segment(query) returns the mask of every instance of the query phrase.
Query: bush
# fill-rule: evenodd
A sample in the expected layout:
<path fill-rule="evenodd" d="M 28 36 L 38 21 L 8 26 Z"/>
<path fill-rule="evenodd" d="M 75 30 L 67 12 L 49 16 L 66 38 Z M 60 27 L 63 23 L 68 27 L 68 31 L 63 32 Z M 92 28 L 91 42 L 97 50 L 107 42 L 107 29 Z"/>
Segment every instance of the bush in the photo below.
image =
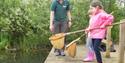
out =
<path fill-rule="evenodd" d="M 0 0 L 0 31 L 4 30 L 8 32 L 8 34 L 7 34 L 9 37 L 7 43 L 11 44 L 15 43 L 19 45 L 23 49 L 37 48 L 39 44 L 39 46 L 46 45 L 43 47 L 49 47 L 51 46 L 48 39 L 51 35 L 51 32 L 49 30 L 49 23 L 50 7 L 51 1 L 49 0 L 10 0 Z M 87 13 L 89 6 L 90 1 L 88 0 L 70 0 L 71 6 L 72 19 L 73 24 L 69 31 L 74 31 L 84 29 L 88 26 L 89 19 Z M 109 13 L 111 13 L 113 10 L 114 12 L 115 21 L 113 22 L 117 22 L 124 18 L 125 14 L 123 11 L 125 10 L 125 9 L 118 9 L 117 5 L 115 4 L 115 0 L 101 0 L 104 6 L 105 10 Z M 119 32 L 118 29 L 119 28 L 118 26 L 114 26 L 112 30 L 112 37 L 115 42 L 118 42 L 118 39 L 119 37 L 117 33 Z M 67 37 L 67 41 L 70 42 L 78 37 L 84 33 L 79 33 L 77 34 L 70 35 Z M 83 43 L 83 40 L 85 43 L 85 37 L 78 43 Z M 2 40 L 1 42 L 3 42 Z"/>

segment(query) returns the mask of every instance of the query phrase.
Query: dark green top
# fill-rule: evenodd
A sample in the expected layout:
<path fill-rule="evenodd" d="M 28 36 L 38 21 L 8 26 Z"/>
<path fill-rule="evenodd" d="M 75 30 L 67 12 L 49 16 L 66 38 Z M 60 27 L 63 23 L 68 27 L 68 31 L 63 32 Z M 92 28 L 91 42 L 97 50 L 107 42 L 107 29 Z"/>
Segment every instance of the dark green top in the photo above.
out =
<path fill-rule="evenodd" d="M 54 0 L 51 5 L 51 11 L 54 11 L 54 21 L 67 21 L 68 20 L 67 15 L 67 11 L 70 10 L 70 6 L 68 5 L 70 5 L 69 2 L 70 1 L 64 0 L 63 1 L 63 3 L 61 4 L 57 1 L 59 0 Z"/>

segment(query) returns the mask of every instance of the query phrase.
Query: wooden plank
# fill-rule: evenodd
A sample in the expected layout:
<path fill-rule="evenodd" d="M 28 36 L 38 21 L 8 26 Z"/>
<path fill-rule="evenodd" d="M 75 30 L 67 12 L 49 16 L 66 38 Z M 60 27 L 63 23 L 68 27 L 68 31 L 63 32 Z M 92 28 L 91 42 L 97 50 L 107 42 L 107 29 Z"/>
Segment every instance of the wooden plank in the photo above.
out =
<path fill-rule="evenodd" d="M 51 51 L 44 63 L 96 63 L 96 59 L 95 58 L 94 62 L 83 62 L 82 59 L 86 57 L 87 51 L 85 47 L 86 46 L 81 45 L 77 45 L 77 53 L 75 58 L 73 58 L 69 57 L 66 53 L 66 56 L 55 56 L 53 52 L 53 48 Z M 102 52 L 102 58 L 103 56 L 102 60 L 103 58 L 103 63 L 118 63 L 118 53 L 120 52 L 117 51 L 116 52 L 112 52 L 110 53 L 111 57 L 112 58 L 105 58 L 104 52 Z M 117 48 L 119 47 L 115 45 L 116 50 L 118 50 Z M 124 58 L 124 60 L 125 60 L 125 59 Z"/>
<path fill-rule="evenodd" d="M 119 57 L 118 55 L 119 59 L 118 63 L 124 63 L 124 51 L 125 39 L 125 22 L 124 24 L 120 24 L 120 28 L 119 41 L 119 49 L 120 47 L 119 52 Z M 125 19 L 121 20 L 122 21 L 120 22 L 125 21 Z"/>

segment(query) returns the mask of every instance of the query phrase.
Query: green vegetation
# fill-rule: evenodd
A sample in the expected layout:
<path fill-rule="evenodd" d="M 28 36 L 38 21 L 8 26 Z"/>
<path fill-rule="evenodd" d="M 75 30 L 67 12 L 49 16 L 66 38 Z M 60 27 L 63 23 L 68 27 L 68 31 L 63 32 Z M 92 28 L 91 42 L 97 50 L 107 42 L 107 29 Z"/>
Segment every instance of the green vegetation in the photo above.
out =
<path fill-rule="evenodd" d="M 49 21 L 50 7 L 51 1 L 49 0 L 0 0 L 0 47 L 1 49 L 5 47 L 5 46 L 14 47 L 18 47 L 26 51 L 32 49 L 37 48 L 41 48 L 45 47 L 46 48 L 51 46 L 48 39 L 51 35 L 50 31 L 49 30 Z M 88 11 L 90 1 L 88 0 L 70 0 L 71 4 L 71 9 L 72 14 L 73 24 L 70 30 L 68 31 L 74 31 L 86 28 L 88 25 L 88 20 L 87 9 Z M 124 18 L 125 14 L 123 11 L 125 10 L 125 9 L 118 9 L 117 5 L 115 4 L 115 0 L 103 0 L 102 2 L 106 11 L 109 13 L 114 12 L 115 20 L 114 22 L 117 22 Z M 114 26 L 114 27 L 112 30 L 112 37 L 115 42 L 118 42 L 118 36 L 119 38 L 118 31 L 119 33 L 118 28 L 119 28 L 118 26 Z M 68 39 L 68 43 L 69 42 L 73 40 L 79 36 L 80 36 L 81 33 L 77 33 L 79 34 L 75 34 L 68 36 L 67 41 Z M 80 42 L 82 42 L 81 40 Z"/>
<path fill-rule="evenodd" d="M 22 49 L 24 49 L 37 48 L 41 46 L 42 47 L 46 47 L 50 45 L 49 42 L 48 38 L 50 35 L 50 33 L 48 29 L 49 23 L 49 8 L 48 1 L 38 0 L 1 0 L 0 3 L 0 31 L 1 39 L 0 44 L 3 44 L 5 47 L 4 43 L 7 42 L 6 45 L 12 45 L 9 47 L 18 47 L 18 46 Z M 5 35 L 7 36 L 2 36 Z M 48 4 L 46 4 L 47 2 Z M 43 46 L 44 45 L 46 46 Z"/>

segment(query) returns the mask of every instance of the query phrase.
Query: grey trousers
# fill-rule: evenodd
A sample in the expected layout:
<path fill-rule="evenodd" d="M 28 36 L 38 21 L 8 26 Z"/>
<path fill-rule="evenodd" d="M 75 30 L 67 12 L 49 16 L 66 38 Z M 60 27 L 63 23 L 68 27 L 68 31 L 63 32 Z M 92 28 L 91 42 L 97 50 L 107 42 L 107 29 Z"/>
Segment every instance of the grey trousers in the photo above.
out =
<path fill-rule="evenodd" d="M 94 52 L 93 46 L 92 43 L 92 38 L 88 37 L 86 39 L 86 46 L 89 51 Z"/>
<path fill-rule="evenodd" d="M 51 33 L 55 34 L 59 33 L 63 33 L 67 32 L 69 27 L 68 26 L 68 21 L 54 21 L 53 25 L 54 23 L 54 31 Z M 55 49 L 55 51 L 59 52 L 64 51 L 64 48 L 60 49 Z M 65 36 L 65 40 L 66 42 L 66 38 Z"/>
<path fill-rule="evenodd" d="M 54 21 L 53 25 L 54 23 L 54 29 L 53 34 L 62 33 L 63 33 L 67 32 L 68 28 L 68 22 L 66 21 Z"/>

